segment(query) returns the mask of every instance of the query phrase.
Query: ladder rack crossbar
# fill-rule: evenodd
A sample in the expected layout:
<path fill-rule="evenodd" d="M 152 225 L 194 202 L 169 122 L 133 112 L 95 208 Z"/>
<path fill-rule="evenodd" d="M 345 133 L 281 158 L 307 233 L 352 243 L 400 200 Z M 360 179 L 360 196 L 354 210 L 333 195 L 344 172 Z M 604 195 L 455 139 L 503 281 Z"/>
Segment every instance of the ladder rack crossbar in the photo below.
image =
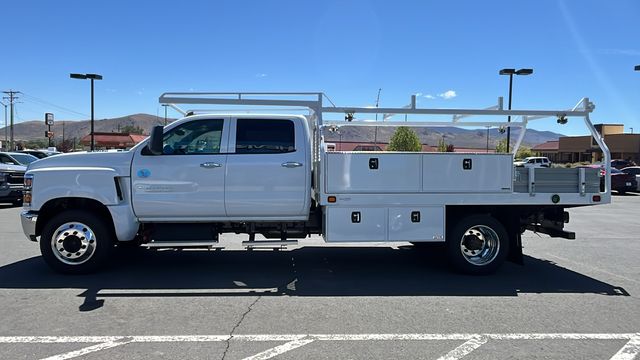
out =
<path fill-rule="evenodd" d="M 346 126 L 362 126 L 385 127 L 395 127 L 399 126 L 418 127 L 439 127 L 462 126 L 468 126 L 472 127 L 476 126 L 507 127 L 516 127 L 521 128 L 526 126 L 525 122 L 477 122 L 462 122 L 440 121 L 413 121 L 407 122 L 403 121 L 383 122 L 370 120 L 362 121 L 355 120 L 351 122 L 343 121 L 324 120 L 323 126 L 333 126 L 337 127 Z"/>
<path fill-rule="evenodd" d="M 162 94 L 159 99 L 160 103 L 171 104 L 174 108 L 176 104 L 198 104 L 221 105 L 252 106 L 306 107 L 317 113 L 343 113 L 413 115 L 452 115 L 454 120 L 451 122 L 462 125 L 458 120 L 463 117 L 474 116 L 530 116 L 529 121 L 540 118 L 551 117 L 584 117 L 593 111 L 593 105 L 584 97 L 572 110 L 503 110 L 499 103 L 495 108 L 475 109 L 440 109 L 418 108 L 412 102 L 412 106 L 396 108 L 388 107 L 381 108 L 363 107 L 329 107 L 323 106 L 323 98 L 327 96 L 321 92 L 204 92 L 200 93 L 180 92 Z M 306 99 L 290 99 L 281 97 L 303 97 Z M 258 98 L 268 96 L 272 98 Z"/>
<path fill-rule="evenodd" d="M 406 114 L 425 115 L 445 115 L 488 116 L 533 116 L 556 117 L 560 116 L 571 117 L 584 117 L 591 111 L 587 110 L 501 110 L 479 109 L 433 109 L 419 108 L 415 109 L 391 108 L 365 108 L 343 107 L 322 107 L 321 111 L 327 113 L 368 113 L 372 114 L 379 113 L 388 113 L 392 112 L 398 115 Z"/>

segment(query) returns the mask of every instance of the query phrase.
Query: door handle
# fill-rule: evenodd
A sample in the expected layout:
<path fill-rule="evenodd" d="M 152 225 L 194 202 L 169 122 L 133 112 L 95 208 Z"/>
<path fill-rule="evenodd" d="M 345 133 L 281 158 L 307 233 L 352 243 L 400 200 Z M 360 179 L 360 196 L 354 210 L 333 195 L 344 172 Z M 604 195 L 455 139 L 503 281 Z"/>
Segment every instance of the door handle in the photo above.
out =
<path fill-rule="evenodd" d="M 207 168 L 218 168 L 222 167 L 222 165 L 218 163 L 212 162 L 205 162 L 200 164 L 200 167 Z"/>
<path fill-rule="evenodd" d="M 287 168 L 294 168 L 303 166 L 303 164 L 298 162 L 284 162 L 286 163 L 282 163 L 281 166 Z"/>

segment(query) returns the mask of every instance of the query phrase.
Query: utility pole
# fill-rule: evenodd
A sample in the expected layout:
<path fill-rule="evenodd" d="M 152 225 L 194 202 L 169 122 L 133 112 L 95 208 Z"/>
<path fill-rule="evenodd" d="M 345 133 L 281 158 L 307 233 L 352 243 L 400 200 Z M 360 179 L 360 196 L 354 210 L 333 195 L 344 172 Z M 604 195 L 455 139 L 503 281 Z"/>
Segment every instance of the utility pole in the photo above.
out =
<path fill-rule="evenodd" d="M 3 146 L 5 148 L 7 148 L 8 136 L 8 132 L 7 113 L 7 109 L 8 105 L 3 102 L 0 102 L 4 107 L 4 117 L 5 123 L 4 130 L 5 134 Z"/>
<path fill-rule="evenodd" d="M 7 91 L 3 91 L 4 93 L 8 95 L 9 96 L 3 97 L 5 100 L 9 100 L 10 112 L 10 151 L 14 151 L 15 150 L 14 145 L 14 128 L 13 130 L 14 122 L 14 101 L 20 97 L 15 96 L 16 94 L 20 94 L 20 92 L 18 91 L 9 90 Z"/>

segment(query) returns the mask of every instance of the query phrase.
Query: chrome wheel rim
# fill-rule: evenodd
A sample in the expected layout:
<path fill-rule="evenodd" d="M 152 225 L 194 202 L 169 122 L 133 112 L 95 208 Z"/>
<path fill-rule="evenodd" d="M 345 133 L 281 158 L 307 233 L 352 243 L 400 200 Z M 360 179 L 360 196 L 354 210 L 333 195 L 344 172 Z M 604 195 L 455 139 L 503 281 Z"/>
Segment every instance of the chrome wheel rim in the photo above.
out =
<path fill-rule="evenodd" d="M 463 256 L 467 262 L 477 266 L 482 266 L 490 263 L 497 257 L 500 247 L 500 242 L 497 233 L 490 227 L 483 225 L 475 225 L 466 230 L 460 240 L 460 249 Z"/>
<path fill-rule="evenodd" d="M 78 222 L 68 222 L 57 228 L 51 239 L 51 247 L 56 258 L 63 263 L 70 265 L 79 265 L 84 263 L 90 259 L 95 252 L 96 246 L 96 239 L 93 230 L 85 224 Z"/>

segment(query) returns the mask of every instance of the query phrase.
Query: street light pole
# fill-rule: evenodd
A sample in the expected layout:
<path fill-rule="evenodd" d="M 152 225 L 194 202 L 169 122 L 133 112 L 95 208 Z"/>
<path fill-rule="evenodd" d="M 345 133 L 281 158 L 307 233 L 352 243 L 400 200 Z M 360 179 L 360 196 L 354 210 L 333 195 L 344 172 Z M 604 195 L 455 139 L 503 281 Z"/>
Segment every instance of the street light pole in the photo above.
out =
<path fill-rule="evenodd" d="M 94 79 L 92 78 L 90 79 L 91 85 L 91 151 L 94 151 L 95 146 L 94 133 Z"/>
<path fill-rule="evenodd" d="M 170 106 L 167 104 L 162 104 L 162 105 L 164 108 L 164 126 L 168 125 L 167 124 L 167 106 Z"/>
<path fill-rule="evenodd" d="M 489 134 L 490 126 L 487 126 L 487 130 L 486 143 L 486 153 L 488 153 L 489 145 Z"/>
<path fill-rule="evenodd" d="M 509 75 L 509 83 L 508 110 L 512 110 L 512 93 L 513 79 L 513 75 L 529 75 L 533 73 L 533 69 L 524 68 L 517 70 L 509 68 L 499 70 L 499 75 Z M 510 151 L 510 126 L 507 127 L 507 137 L 506 148 L 508 154 Z M 508 122 L 511 122 L 511 117 L 509 114 L 508 118 Z"/>
<path fill-rule="evenodd" d="M 91 120 L 90 125 L 91 131 L 90 129 L 91 141 L 91 151 L 95 150 L 94 131 L 94 80 L 101 80 L 103 79 L 102 75 L 96 74 L 81 74 L 71 73 L 69 78 L 78 79 L 90 79 L 91 83 Z"/>

